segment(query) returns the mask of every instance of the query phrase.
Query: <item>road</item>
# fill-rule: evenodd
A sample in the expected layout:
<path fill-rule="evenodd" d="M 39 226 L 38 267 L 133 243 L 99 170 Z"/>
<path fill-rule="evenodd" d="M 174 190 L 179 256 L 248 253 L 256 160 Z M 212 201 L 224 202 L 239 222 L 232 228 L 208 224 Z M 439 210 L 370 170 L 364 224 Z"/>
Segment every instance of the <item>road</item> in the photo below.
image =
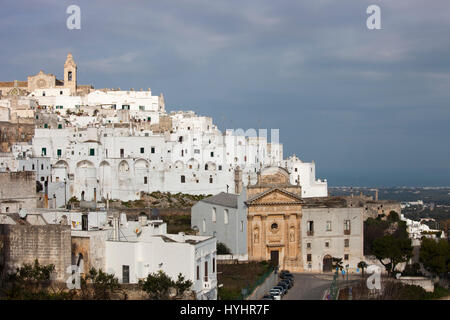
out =
<path fill-rule="evenodd" d="M 325 291 L 330 287 L 332 280 L 332 276 L 322 274 L 300 273 L 293 273 L 295 282 L 294 285 L 283 298 L 283 300 L 322 300 Z"/>

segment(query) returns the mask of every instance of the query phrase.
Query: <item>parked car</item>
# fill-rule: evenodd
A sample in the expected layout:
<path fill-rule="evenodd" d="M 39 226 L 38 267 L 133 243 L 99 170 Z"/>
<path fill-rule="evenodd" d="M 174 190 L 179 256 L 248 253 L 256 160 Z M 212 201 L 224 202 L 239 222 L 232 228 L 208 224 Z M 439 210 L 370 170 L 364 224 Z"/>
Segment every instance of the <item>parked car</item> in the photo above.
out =
<path fill-rule="evenodd" d="M 275 300 L 273 295 L 267 294 L 263 296 L 262 300 Z"/>
<path fill-rule="evenodd" d="M 284 274 L 280 274 L 280 278 L 282 279 L 286 279 L 290 278 L 288 279 L 293 279 L 293 275 L 290 273 L 282 273 Z"/>
<path fill-rule="evenodd" d="M 277 285 L 277 286 L 281 286 L 284 290 L 286 294 L 289 289 L 289 285 L 283 282 L 279 282 Z"/>
<path fill-rule="evenodd" d="M 281 300 L 281 294 L 280 290 L 276 289 L 271 289 L 269 292 L 270 295 L 273 296 L 274 300 Z"/>
<path fill-rule="evenodd" d="M 279 282 L 284 283 L 288 286 L 288 289 L 292 288 L 293 284 L 293 280 L 292 282 L 290 279 L 286 279 Z"/>
<path fill-rule="evenodd" d="M 287 289 L 285 287 L 277 285 L 277 286 L 274 287 L 274 289 L 279 289 L 282 295 L 285 295 L 287 291 Z"/>

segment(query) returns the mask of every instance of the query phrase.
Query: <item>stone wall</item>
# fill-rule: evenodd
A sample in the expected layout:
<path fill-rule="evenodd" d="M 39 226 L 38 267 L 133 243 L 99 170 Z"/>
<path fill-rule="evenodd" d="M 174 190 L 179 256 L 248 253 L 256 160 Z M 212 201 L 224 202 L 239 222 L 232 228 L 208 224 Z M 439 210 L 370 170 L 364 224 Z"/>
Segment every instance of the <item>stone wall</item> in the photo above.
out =
<path fill-rule="evenodd" d="M 66 272 L 67 267 L 71 265 L 71 231 L 70 226 L 58 225 L 42 225 L 38 226 L 28 225 L 6 225 L 0 225 L 0 239 L 2 239 L 2 259 L 4 263 L 4 268 L 3 273 L 13 272 L 16 268 L 20 267 L 25 263 L 33 263 L 37 258 L 41 265 L 55 264 L 55 280 L 65 281 L 67 277 Z"/>
<path fill-rule="evenodd" d="M 34 121 L 30 123 L 28 118 L 24 119 L 20 118 L 20 121 L 16 123 L 6 122 L 0 122 L 0 152 L 10 152 L 12 144 L 19 142 L 31 142 L 33 138 L 35 128 Z"/>
<path fill-rule="evenodd" d="M 28 209 L 32 209 L 36 207 L 36 185 L 34 172 L 28 171 L 22 171 L 18 172 L 0 172 L 0 203 L 10 202 L 14 202 L 18 204 L 12 207 L 17 209 L 21 208 Z M 9 212 L 13 213 L 11 204 Z"/>

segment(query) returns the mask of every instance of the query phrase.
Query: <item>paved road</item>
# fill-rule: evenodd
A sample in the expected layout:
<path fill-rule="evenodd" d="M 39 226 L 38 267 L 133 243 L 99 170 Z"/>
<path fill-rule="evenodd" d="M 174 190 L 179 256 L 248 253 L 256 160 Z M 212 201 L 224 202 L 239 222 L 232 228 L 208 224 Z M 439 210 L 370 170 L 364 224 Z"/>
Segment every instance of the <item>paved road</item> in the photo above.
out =
<path fill-rule="evenodd" d="M 295 282 L 294 285 L 283 298 L 283 300 L 321 300 L 323 296 L 325 291 L 330 287 L 332 280 L 332 276 L 325 275 L 321 274 L 299 273 L 293 273 Z"/>

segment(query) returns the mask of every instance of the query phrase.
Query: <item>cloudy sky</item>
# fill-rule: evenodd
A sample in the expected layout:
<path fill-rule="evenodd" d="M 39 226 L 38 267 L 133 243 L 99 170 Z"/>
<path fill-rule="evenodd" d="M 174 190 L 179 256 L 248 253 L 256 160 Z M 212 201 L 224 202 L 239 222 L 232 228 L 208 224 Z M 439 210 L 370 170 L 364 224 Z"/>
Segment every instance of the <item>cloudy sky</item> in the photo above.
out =
<path fill-rule="evenodd" d="M 111 0 L 81 1 L 50 0 L 30 1 L 14 0 L 3 4 L 0 13 L 0 81 L 23 80 L 41 69 L 62 79 L 62 67 L 68 51 L 72 53 L 78 65 L 78 83 L 93 85 L 97 88 L 151 88 L 155 94 L 164 93 L 168 110 L 193 110 L 199 114 L 212 116 L 220 128 L 279 128 L 286 156 L 294 153 L 305 161 L 315 160 L 318 178 L 327 178 L 331 186 L 346 185 L 390 186 L 395 185 L 450 185 L 450 4 L 448 0 L 379 0 L 375 1 L 355 0 L 245 0 L 115 1 Z M 81 8 L 81 30 L 70 30 L 66 28 L 67 6 L 75 4 Z M 381 9 L 381 30 L 367 30 L 367 6 L 377 4 Z"/>

